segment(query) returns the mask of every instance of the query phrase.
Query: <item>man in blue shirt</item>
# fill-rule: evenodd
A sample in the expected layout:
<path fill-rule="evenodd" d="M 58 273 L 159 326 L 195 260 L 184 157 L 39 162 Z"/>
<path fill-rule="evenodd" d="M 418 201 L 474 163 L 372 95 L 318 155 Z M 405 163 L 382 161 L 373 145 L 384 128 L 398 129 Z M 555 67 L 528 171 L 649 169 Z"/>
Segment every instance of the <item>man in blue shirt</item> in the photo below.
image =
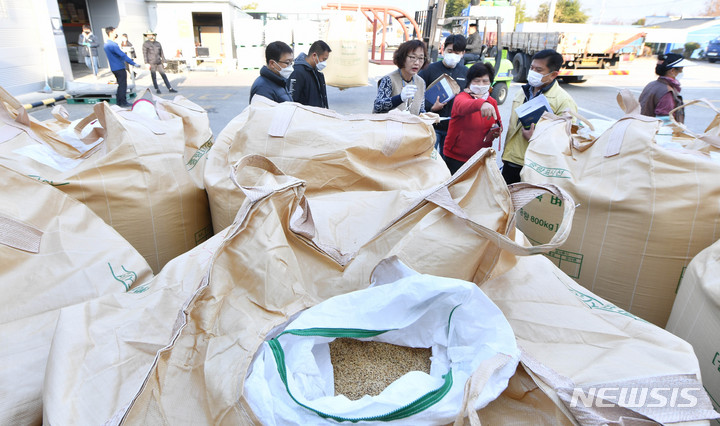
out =
<path fill-rule="evenodd" d="M 105 43 L 104 50 L 108 59 L 109 65 L 112 72 L 115 76 L 117 81 L 118 87 L 116 95 L 116 104 L 121 107 L 126 108 L 132 106 L 126 101 L 127 81 L 127 75 L 125 65 L 126 62 L 136 67 L 141 67 L 126 55 L 115 41 L 118 36 L 114 27 L 110 26 L 105 29 L 108 39 Z"/>

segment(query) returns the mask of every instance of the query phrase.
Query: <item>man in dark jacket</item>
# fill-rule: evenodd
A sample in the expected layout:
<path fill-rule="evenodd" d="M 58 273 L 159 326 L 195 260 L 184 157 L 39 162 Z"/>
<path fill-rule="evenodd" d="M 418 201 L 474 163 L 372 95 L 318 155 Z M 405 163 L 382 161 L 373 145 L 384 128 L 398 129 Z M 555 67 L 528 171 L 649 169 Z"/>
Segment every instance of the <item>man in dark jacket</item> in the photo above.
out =
<path fill-rule="evenodd" d="M 86 65 L 93 73 L 97 78 L 98 74 L 98 53 L 97 49 L 99 44 L 89 25 L 83 25 L 83 32 L 79 35 L 78 42 L 78 51 L 81 57 L 83 57 Z"/>
<path fill-rule="evenodd" d="M 466 86 L 466 77 L 468 70 L 464 63 L 463 58 L 466 46 L 466 41 L 464 36 L 458 34 L 449 36 L 445 39 L 443 53 L 443 60 L 431 64 L 426 68 L 417 73 L 425 82 L 427 88 L 441 75 L 446 74 L 453 78 L 460 87 L 461 92 Z M 425 99 L 425 110 L 437 113 L 442 117 L 446 118 L 450 118 L 453 104 L 453 99 L 441 104 L 439 97 L 433 100 Z M 447 134 L 449 119 L 445 119 L 434 125 L 436 136 L 436 147 L 441 155 L 443 153 L 444 141 Z"/>
<path fill-rule="evenodd" d="M 117 81 L 118 87 L 116 94 L 116 104 L 121 107 L 128 107 L 132 106 L 126 101 L 127 81 L 127 74 L 125 66 L 126 61 L 136 67 L 141 66 L 137 64 L 123 52 L 115 41 L 118 37 L 115 28 L 111 26 L 105 28 L 107 39 L 104 46 L 104 49 L 112 72 L 115 76 Z"/>
<path fill-rule="evenodd" d="M 324 76 L 320 71 L 324 69 L 331 50 L 328 44 L 322 40 L 318 40 L 311 45 L 307 55 L 303 52 L 296 58 L 295 63 L 296 67 L 290 78 L 290 87 L 292 95 L 294 101 L 305 105 L 328 108 L 327 91 Z"/>
<path fill-rule="evenodd" d="M 464 57 L 466 61 L 477 61 L 481 58 L 484 48 L 482 40 L 477 30 L 477 24 L 473 23 L 468 26 L 468 35 L 466 43 L 466 53 L 465 57 Z"/>
<path fill-rule="evenodd" d="M 157 94 L 162 93 L 158 86 L 156 75 L 157 71 L 161 76 L 170 93 L 178 92 L 172 88 L 164 69 L 163 63 L 166 62 L 161 44 L 156 39 L 156 33 L 151 32 L 147 32 L 143 35 L 147 38 L 142 47 L 144 59 L 150 71 L 152 82 Z"/>
<path fill-rule="evenodd" d="M 251 88 L 250 97 L 250 103 L 256 94 L 267 98 L 279 103 L 287 101 L 292 102 L 293 100 L 288 88 L 288 79 L 294 70 L 293 65 L 293 50 L 285 43 L 278 40 L 267 45 L 265 52 L 266 61 L 266 65 L 261 68 L 260 75 L 254 82 Z"/>

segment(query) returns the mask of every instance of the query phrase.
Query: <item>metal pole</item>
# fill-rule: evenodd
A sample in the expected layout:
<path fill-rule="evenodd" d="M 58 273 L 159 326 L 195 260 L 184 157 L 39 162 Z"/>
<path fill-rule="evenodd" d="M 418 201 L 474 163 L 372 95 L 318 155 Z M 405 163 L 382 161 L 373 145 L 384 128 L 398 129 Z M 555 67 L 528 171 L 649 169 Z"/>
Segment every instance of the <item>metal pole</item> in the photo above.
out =
<path fill-rule="evenodd" d="M 547 29 L 548 33 L 550 31 L 550 27 L 553 22 L 554 18 L 554 14 L 556 9 L 556 4 L 557 0 L 551 0 L 550 3 L 549 7 L 549 11 L 547 25 Z"/>
<path fill-rule="evenodd" d="M 495 71 L 496 75 L 500 68 L 502 57 L 502 47 L 500 43 L 501 33 L 501 24 L 504 18 L 498 18 L 497 21 L 496 42 L 495 47 L 496 45 L 495 66 Z"/>
<path fill-rule="evenodd" d="M 438 46 L 440 39 L 441 31 L 438 30 L 438 21 L 440 18 L 444 18 L 445 8 L 445 0 L 429 0 L 428 7 L 428 19 L 431 19 L 430 33 L 428 34 L 427 45 L 431 63 L 432 62 L 436 61 L 438 56 Z"/>

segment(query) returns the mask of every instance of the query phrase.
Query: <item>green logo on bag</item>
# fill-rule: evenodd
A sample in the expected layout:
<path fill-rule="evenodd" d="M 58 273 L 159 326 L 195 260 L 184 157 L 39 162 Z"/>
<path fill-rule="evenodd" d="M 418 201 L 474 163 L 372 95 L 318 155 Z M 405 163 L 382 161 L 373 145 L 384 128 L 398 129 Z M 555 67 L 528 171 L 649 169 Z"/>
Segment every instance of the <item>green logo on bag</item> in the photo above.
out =
<path fill-rule="evenodd" d="M 133 289 L 128 291 L 130 293 L 135 293 L 137 294 L 142 293 L 146 291 L 150 288 L 150 284 L 149 283 L 145 283 L 138 286 Z"/>
<path fill-rule="evenodd" d="M 678 284 L 675 291 L 675 294 L 677 294 L 686 270 L 687 268 L 688 267 L 684 266 L 681 271 L 680 277 L 678 281 Z"/>
<path fill-rule="evenodd" d="M 602 301 L 593 296 L 584 293 L 566 285 L 569 291 L 573 293 L 577 297 L 587 306 L 592 309 L 601 310 L 626 316 L 636 320 L 642 321 L 647 323 L 647 321 L 628 312 L 610 303 Z M 558 280 L 563 281 L 557 275 Z"/>
<path fill-rule="evenodd" d="M 551 260 L 564 272 L 569 276 L 576 279 L 580 277 L 584 254 L 573 252 L 560 249 L 556 249 L 544 255 Z"/>
<path fill-rule="evenodd" d="M 137 275 L 135 272 L 127 270 L 122 264 L 121 267 L 124 272 L 119 275 L 115 273 L 110 263 L 108 261 L 108 265 L 110 269 L 111 273 L 116 280 L 123 284 L 126 291 L 128 291 L 132 285 L 137 279 Z"/>
<path fill-rule="evenodd" d="M 58 183 L 56 183 L 53 181 L 45 179 L 37 175 L 27 175 L 30 177 L 40 182 L 49 184 L 49 185 L 57 187 L 57 186 L 61 186 L 70 184 L 70 182 Z"/>
<path fill-rule="evenodd" d="M 192 170 L 197 164 L 202 157 L 209 151 L 213 144 L 212 137 L 208 141 L 199 148 L 188 162 L 186 165 L 187 172 L 188 171 Z"/>
<path fill-rule="evenodd" d="M 212 225 L 209 225 L 194 234 L 196 246 L 197 245 L 209 239 L 213 234 L 213 232 Z"/>
<path fill-rule="evenodd" d="M 560 168 L 551 168 L 543 166 L 531 160 L 526 160 L 525 166 L 530 168 L 534 170 L 541 175 L 546 177 L 559 178 L 570 178 L 570 174 L 569 170 Z"/>

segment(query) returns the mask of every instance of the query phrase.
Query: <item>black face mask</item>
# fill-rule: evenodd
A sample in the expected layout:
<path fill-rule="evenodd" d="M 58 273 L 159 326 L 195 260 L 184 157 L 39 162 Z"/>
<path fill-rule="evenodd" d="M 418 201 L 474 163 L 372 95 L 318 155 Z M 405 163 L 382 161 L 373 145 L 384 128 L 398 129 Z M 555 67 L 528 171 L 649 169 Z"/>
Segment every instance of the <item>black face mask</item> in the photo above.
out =
<path fill-rule="evenodd" d="M 90 33 L 90 31 L 84 31 L 84 34 L 89 35 Z"/>

